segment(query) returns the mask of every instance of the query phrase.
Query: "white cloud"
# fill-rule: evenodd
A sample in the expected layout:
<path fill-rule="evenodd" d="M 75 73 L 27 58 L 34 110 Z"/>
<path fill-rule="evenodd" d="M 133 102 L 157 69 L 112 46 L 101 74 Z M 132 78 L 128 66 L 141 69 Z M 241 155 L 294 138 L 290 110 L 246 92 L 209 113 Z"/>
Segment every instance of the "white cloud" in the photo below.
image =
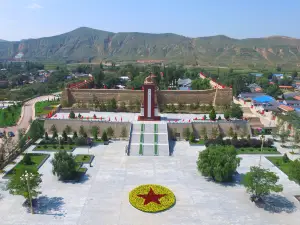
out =
<path fill-rule="evenodd" d="M 32 9 L 39 9 L 44 8 L 42 6 L 36 3 L 33 3 L 29 5 L 28 4 L 27 8 Z"/>

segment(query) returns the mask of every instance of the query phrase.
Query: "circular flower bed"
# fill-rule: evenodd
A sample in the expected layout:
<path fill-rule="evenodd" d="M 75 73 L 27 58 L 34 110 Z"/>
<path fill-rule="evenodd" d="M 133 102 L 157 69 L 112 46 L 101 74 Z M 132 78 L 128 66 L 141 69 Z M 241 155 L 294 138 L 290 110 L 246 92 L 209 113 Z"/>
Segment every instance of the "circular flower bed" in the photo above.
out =
<path fill-rule="evenodd" d="M 168 209 L 174 205 L 176 200 L 175 196 L 173 192 L 167 188 L 160 185 L 152 184 L 146 184 L 148 185 L 143 185 L 139 186 L 132 190 L 129 194 L 129 200 L 132 206 L 142 211 L 147 212 L 159 212 Z"/>

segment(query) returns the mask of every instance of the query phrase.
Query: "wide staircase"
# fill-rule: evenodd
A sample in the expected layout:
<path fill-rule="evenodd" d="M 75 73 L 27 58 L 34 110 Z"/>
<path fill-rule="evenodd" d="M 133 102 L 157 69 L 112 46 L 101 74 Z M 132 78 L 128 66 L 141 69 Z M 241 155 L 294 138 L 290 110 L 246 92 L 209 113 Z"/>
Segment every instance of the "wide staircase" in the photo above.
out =
<path fill-rule="evenodd" d="M 129 151 L 129 155 L 134 156 L 169 156 L 169 144 L 168 137 L 167 124 L 144 123 L 136 123 L 132 125 L 132 130 L 130 140 Z"/>

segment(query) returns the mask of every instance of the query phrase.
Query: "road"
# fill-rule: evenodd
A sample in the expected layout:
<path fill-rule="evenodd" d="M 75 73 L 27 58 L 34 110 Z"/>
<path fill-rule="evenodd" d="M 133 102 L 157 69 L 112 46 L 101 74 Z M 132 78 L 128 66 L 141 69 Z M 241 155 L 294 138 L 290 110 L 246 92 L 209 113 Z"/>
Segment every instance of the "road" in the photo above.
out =
<path fill-rule="evenodd" d="M 17 125 L 12 127 L 0 128 L 1 133 L 2 132 L 5 130 L 6 132 L 13 131 L 15 135 L 14 140 L 17 141 L 18 137 L 18 131 L 19 129 L 23 129 L 27 130 L 28 127 L 31 119 L 34 120 L 35 116 L 34 106 L 36 102 L 38 102 L 46 100 L 49 98 L 51 101 L 54 97 L 54 95 L 48 95 L 46 96 L 41 96 L 28 101 L 28 102 L 25 103 L 23 108 L 22 111 L 20 120 L 19 120 Z M 1 140 L 0 138 L 0 142 L 1 144 Z"/>

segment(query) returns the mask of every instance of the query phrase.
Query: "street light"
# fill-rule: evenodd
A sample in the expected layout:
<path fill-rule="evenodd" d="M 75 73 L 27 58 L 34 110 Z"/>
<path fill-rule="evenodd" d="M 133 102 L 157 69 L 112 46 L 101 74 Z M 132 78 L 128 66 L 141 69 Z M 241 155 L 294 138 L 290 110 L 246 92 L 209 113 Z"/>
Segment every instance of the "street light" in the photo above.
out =
<path fill-rule="evenodd" d="M 265 140 L 265 136 L 263 135 L 262 134 L 260 138 L 261 142 L 261 151 L 259 163 L 259 168 L 261 165 L 261 156 L 263 148 L 263 145 Z"/>
<path fill-rule="evenodd" d="M 32 202 L 32 199 L 30 187 L 30 179 L 31 181 L 34 177 L 32 173 L 28 173 L 26 170 L 25 173 L 19 178 L 23 181 L 26 182 L 28 194 L 29 200 L 30 201 L 31 213 L 34 214 Z"/>

